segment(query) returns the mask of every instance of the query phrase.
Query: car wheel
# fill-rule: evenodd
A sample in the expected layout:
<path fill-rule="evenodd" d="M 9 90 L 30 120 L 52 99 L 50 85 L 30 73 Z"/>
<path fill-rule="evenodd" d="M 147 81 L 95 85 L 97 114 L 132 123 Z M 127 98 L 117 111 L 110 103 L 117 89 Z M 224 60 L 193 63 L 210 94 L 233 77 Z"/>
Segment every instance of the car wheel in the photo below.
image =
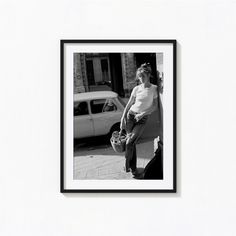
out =
<path fill-rule="evenodd" d="M 112 135 L 112 134 L 114 131 L 118 131 L 119 133 L 120 129 L 120 123 L 118 123 L 114 124 L 111 128 L 110 131 L 107 136 L 108 141 L 110 141 L 110 139 Z"/>

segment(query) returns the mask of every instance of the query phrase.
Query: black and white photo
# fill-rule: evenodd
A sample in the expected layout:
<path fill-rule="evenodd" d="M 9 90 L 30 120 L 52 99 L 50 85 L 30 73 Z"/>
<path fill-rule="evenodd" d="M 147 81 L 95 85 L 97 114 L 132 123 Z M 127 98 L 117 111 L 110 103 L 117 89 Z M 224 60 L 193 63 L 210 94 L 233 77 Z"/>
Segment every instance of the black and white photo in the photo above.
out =
<path fill-rule="evenodd" d="M 61 153 L 61 192 L 98 191 L 127 191 L 132 192 L 143 191 L 176 192 L 176 95 L 176 40 L 61 40 Z"/>

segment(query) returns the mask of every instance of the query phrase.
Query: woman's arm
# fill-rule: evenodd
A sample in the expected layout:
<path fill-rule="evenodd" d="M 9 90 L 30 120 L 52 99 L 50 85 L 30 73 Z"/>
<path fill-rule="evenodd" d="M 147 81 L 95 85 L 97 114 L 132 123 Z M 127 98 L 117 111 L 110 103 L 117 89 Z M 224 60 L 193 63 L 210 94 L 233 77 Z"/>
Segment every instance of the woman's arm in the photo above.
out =
<path fill-rule="evenodd" d="M 120 128 L 121 130 L 125 129 L 126 117 L 127 113 L 131 106 L 135 101 L 135 97 L 133 96 L 131 96 L 124 110 L 121 120 L 120 124 Z"/>
<path fill-rule="evenodd" d="M 133 96 L 131 96 L 125 108 L 121 119 L 124 119 L 126 117 L 127 113 L 130 108 L 134 103 L 135 101 L 135 97 Z"/>
<path fill-rule="evenodd" d="M 124 110 L 123 114 L 121 118 L 120 127 L 121 131 L 123 129 L 125 129 L 125 125 L 127 112 L 128 112 L 130 108 L 135 102 L 136 92 L 138 87 L 136 87 L 138 86 L 134 87 L 131 93 L 130 99 L 129 100 Z"/>

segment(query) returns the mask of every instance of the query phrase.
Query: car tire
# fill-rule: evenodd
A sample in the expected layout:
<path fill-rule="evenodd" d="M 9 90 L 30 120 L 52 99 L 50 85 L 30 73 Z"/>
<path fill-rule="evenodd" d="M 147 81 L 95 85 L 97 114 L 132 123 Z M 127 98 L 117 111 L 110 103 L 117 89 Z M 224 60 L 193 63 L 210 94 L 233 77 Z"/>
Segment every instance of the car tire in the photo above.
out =
<path fill-rule="evenodd" d="M 111 127 L 110 131 L 107 136 L 108 141 L 110 141 L 110 139 L 112 135 L 113 132 L 116 131 L 120 131 L 120 122 L 115 124 Z"/>

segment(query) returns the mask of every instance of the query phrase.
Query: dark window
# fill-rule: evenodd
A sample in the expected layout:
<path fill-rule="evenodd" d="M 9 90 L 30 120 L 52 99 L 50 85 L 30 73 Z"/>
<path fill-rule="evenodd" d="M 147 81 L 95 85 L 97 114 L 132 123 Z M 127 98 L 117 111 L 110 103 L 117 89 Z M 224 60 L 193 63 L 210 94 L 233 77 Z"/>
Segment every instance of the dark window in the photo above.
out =
<path fill-rule="evenodd" d="M 102 75 L 102 80 L 105 81 L 109 81 L 108 66 L 108 60 L 106 59 L 101 59 L 101 63 Z"/>
<path fill-rule="evenodd" d="M 108 72 L 108 63 L 107 59 L 101 59 L 101 64 L 102 72 Z"/>
<path fill-rule="evenodd" d="M 74 103 L 74 116 L 86 115 L 90 113 L 88 111 L 88 106 L 87 102 L 76 102 L 78 103 Z"/>
<path fill-rule="evenodd" d="M 94 74 L 93 61 L 91 60 L 86 60 L 86 67 L 87 77 L 89 85 L 94 85 L 95 83 Z"/>
<path fill-rule="evenodd" d="M 97 99 L 99 100 L 94 100 L 90 102 L 91 110 L 93 114 L 100 113 L 101 113 L 103 112 L 103 108 L 106 102 L 106 99 Z"/>

